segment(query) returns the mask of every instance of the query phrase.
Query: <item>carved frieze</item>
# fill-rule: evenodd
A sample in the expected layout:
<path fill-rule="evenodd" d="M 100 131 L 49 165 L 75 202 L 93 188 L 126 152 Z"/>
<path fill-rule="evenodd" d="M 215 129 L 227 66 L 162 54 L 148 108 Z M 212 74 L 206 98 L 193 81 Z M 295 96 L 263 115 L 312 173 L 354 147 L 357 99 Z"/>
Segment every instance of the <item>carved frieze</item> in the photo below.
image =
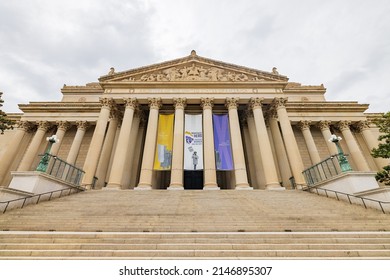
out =
<path fill-rule="evenodd" d="M 217 67 L 205 65 L 199 65 L 195 63 L 185 65 L 172 67 L 166 69 L 158 70 L 153 72 L 131 77 L 127 77 L 119 81 L 126 82 L 184 82 L 188 81 L 203 82 L 244 82 L 249 81 L 264 82 L 268 81 L 264 77 L 254 74 L 249 74 L 242 72 L 219 68 Z"/>

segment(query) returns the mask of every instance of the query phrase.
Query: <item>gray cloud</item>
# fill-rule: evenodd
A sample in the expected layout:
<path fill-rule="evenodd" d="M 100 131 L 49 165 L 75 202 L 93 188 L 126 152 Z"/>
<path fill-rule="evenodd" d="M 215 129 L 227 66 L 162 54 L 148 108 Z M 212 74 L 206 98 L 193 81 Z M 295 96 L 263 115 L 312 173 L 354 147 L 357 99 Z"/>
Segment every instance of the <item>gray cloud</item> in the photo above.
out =
<path fill-rule="evenodd" d="M 274 0 L 210 1 L 151 0 L 143 1 L 96 0 L 82 1 L 19 0 L 0 2 L 0 90 L 4 92 L 5 111 L 17 111 L 16 104 L 32 101 L 58 100 L 62 97 L 59 89 L 65 84 L 84 84 L 95 80 L 112 66 L 120 71 L 188 55 L 191 49 L 196 49 L 199 55 L 268 71 L 275 66 L 292 81 L 308 84 L 324 84 L 328 89 L 326 96 L 328 100 L 355 100 L 362 103 L 371 102 L 370 111 L 389 111 L 389 95 L 385 82 L 390 71 L 390 39 L 386 35 L 390 33 L 390 5 L 387 0 L 363 1 Z"/>

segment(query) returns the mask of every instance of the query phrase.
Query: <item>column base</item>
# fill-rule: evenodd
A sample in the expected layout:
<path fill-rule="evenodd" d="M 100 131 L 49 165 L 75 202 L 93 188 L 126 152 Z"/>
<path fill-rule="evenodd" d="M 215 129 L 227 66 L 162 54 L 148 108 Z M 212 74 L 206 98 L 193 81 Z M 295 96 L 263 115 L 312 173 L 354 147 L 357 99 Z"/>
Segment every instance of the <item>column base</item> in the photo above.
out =
<path fill-rule="evenodd" d="M 220 189 L 216 183 L 205 183 L 203 189 L 204 190 L 220 190 Z"/>
<path fill-rule="evenodd" d="M 284 186 L 283 188 L 279 183 L 272 183 L 267 185 L 266 186 L 266 190 L 285 190 Z"/>
<path fill-rule="evenodd" d="M 135 189 L 134 187 L 134 190 L 152 190 L 152 186 L 147 184 L 142 184 L 138 185 Z"/>
<path fill-rule="evenodd" d="M 106 189 L 113 189 L 118 190 L 122 189 L 121 185 L 116 183 L 108 183 L 105 188 Z"/>
<path fill-rule="evenodd" d="M 183 185 L 179 184 L 173 184 L 169 186 L 167 190 L 184 190 L 184 189 Z"/>
<path fill-rule="evenodd" d="M 307 187 L 305 184 L 296 184 L 296 189 L 301 190 Z"/>
<path fill-rule="evenodd" d="M 235 190 L 253 190 L 252 186 L 251 188 L 249 184 L 245 183 L 243 184 L 238 184 L 235 186 Z"/>

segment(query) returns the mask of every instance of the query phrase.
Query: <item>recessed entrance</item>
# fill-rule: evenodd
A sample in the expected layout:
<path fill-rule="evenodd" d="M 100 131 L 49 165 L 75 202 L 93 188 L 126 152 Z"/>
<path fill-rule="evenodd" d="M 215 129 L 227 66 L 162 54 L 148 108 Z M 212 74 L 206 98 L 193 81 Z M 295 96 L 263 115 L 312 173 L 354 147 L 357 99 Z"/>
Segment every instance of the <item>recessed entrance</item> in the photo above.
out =
<path fill-rule="evenodd" d="M 203 172 L 202 170 L 199 170 L 195 171 L 184 171 L 184 189 L 195 190 L 202 190 L 203 188 Z"/>

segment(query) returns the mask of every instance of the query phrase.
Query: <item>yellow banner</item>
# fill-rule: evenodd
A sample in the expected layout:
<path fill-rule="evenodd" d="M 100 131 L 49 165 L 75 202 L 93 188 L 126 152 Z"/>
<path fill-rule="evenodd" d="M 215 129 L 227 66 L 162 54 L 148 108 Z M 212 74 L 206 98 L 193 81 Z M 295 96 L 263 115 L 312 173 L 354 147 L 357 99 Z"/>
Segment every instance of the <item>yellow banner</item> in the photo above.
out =
<path fill-rule="evenodd" d="M 158 127 L 158 131 L 154 164 L 154 170 L 170 170 L 171 168 L 172 155 L 173 137 L 174 114 L 160 114 L 159 117 Z"/>

